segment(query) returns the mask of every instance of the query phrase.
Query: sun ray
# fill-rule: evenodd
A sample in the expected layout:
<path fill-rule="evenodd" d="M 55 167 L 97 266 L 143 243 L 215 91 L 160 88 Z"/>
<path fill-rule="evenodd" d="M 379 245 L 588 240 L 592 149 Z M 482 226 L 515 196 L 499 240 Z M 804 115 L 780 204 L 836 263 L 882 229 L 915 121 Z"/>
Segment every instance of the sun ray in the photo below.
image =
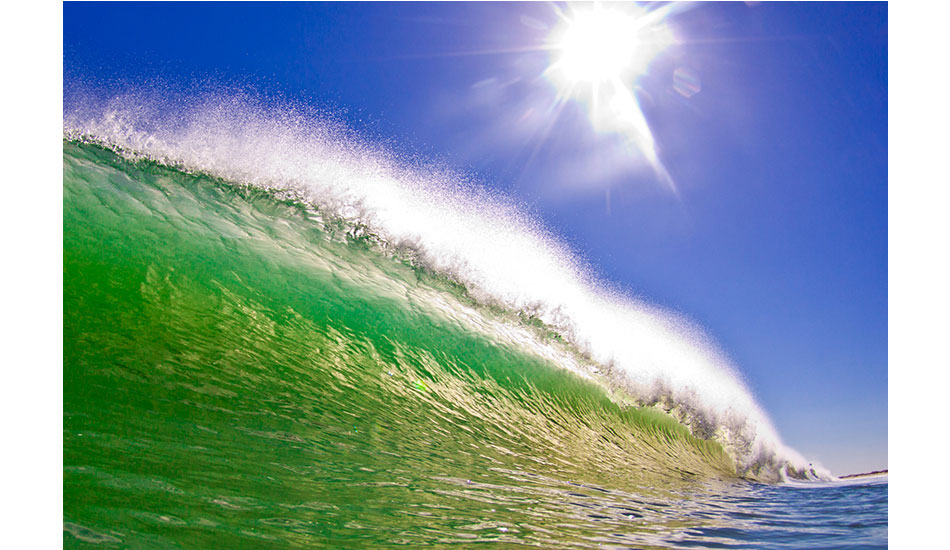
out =
<path fill-rule="evenodd" d="M 623 8 L 595 3 L 555 10 L 560 23 L 551 32 L 548 42 L 553 59 L 543 74 L 560 91 L 559 98 L 573 99 L 585 107 L 592 127 L 596 132 L 618 134 L 651 165 L 660 180 L 676 194 L 676 186 L 660 160 L 653 135 L 639 102 L 629 83 L 635 83 L 646 71 L 652 60 L 676 40 L 665 21 L 673 13 L 685 9 L 678 5 L 669 5 L 650 10 L 634 5 L 627 5 Z"/>

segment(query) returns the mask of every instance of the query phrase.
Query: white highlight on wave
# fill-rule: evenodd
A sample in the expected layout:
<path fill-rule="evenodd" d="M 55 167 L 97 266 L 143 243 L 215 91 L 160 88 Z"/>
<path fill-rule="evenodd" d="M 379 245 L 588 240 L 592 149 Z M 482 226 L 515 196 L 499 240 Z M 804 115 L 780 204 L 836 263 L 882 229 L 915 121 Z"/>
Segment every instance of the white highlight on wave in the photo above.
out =
<path fill-rule="evenodd" d="M 775 429 L 731 365 L 699 332 L 673 315 L 614 292 L 590 275 L 564 245 L 516 208 L 458 176 L 406 165 L 382 148 L 359 140 L 340 125 L 299 108 L 266 106 L 244 95 L 217 93 L 186 101 L 149 100 L 135 94 L 69 109 L 64 115 L 64 135 L 69 138 L 84 137 L 112 147 L 129 156 L 148 158 L 187 170 L 206 173 L 235 182 L 297 193 L 326 213 L 363 224 L 389 244 L 415 251 L 421 261 L 463 283 L 475 299 L 531 313 L 553 327 L 596 362 L 622 374 L 628 389 L 647 403 L 660 398 L 693 429 L 722 442 L 744 472 L 762 465 L 782 477 L 785 465 L 805 472 L 809 462 L 782 443 Z M 819 477 L 832 477 L 817 467 Z"/>

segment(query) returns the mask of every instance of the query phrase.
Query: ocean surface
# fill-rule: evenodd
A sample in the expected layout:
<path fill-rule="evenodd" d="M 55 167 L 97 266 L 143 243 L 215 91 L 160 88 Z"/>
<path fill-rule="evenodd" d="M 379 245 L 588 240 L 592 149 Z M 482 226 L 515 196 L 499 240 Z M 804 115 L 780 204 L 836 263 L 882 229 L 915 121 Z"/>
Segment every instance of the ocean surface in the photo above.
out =
<path fill-rule="evenodd" d="M 879 548 L 887 547 L 887 477 L 842 482 L 785 447 L 731 365 L 691 326 L 672 315 L 627 299 L 594 281 L 553 239 L 507 204 L 445 174 L 429 179 L 331 129 L 231 103 L 225 115 L 203 105 L 163 126 L 164 118 L 120 105 L 105 113 L 66 113 L 63 145 L 64 543 L 67 548 L 340 548 L 489 546 L 559 548 Z"/>

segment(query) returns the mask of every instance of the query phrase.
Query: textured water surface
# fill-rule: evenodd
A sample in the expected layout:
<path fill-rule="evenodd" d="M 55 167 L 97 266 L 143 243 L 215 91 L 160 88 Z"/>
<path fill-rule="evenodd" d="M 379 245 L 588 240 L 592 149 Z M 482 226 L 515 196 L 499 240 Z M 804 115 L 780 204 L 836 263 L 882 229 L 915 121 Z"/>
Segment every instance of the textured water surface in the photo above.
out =
<path fill-rule="evenodd" d="M 512 313 L 477 305 L 456 283 L 384 250 L 348 225 L 321 218 L 320 212 L 272 193 L 146 162 L 131 163 L 100 147 L 64 141 L 64 165 L 64 542 L 67 547 L 177 548 L 238 548 L 444 546 L 482 542 L 501 546 L 620 548 L 886 548 L 887 536 L 887 481 L 844 484 L 768 485 L 740 479 L 733 459 L 714 441 L 691 435 L 687 428 L 657 408 L 632 406 L 587 370 L 558 337 Z"/>

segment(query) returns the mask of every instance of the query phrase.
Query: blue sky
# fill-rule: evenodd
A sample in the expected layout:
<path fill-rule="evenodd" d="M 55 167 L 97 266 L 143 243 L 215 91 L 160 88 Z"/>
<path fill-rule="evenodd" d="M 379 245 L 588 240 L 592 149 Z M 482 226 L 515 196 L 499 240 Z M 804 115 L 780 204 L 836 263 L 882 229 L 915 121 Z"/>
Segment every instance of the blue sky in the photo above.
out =
<path fill-rule="evenodd" d="M 887 468 L 888 324 L 888 24 L 886 3 L 747 3 L 697 4 L 666 18 L 678 41 L 653 58 L 645 73 L 630 81 L 675 190 L 615 135 L 594 131 L 581 101 L 556 102 L 559 90 L 543 74 L 553 55 L 539 48 L 558 23 L 551 3 L 355 4 L 64 4 L 63 38 L 65 85 L 80 74 L 107 86 L 159 77 L 183 85 L 204 78 L 244 86 L 332 110 L 358 132 L 407 154 L 435 160 L 476 176 L 484 185 L 513 196 L 607 278 L 637 297 L 676 311 L 704 327 L 739 368 L 788 444 L 839 474 Z M 683 74 L 695 87 L 682 94 Z"/>

